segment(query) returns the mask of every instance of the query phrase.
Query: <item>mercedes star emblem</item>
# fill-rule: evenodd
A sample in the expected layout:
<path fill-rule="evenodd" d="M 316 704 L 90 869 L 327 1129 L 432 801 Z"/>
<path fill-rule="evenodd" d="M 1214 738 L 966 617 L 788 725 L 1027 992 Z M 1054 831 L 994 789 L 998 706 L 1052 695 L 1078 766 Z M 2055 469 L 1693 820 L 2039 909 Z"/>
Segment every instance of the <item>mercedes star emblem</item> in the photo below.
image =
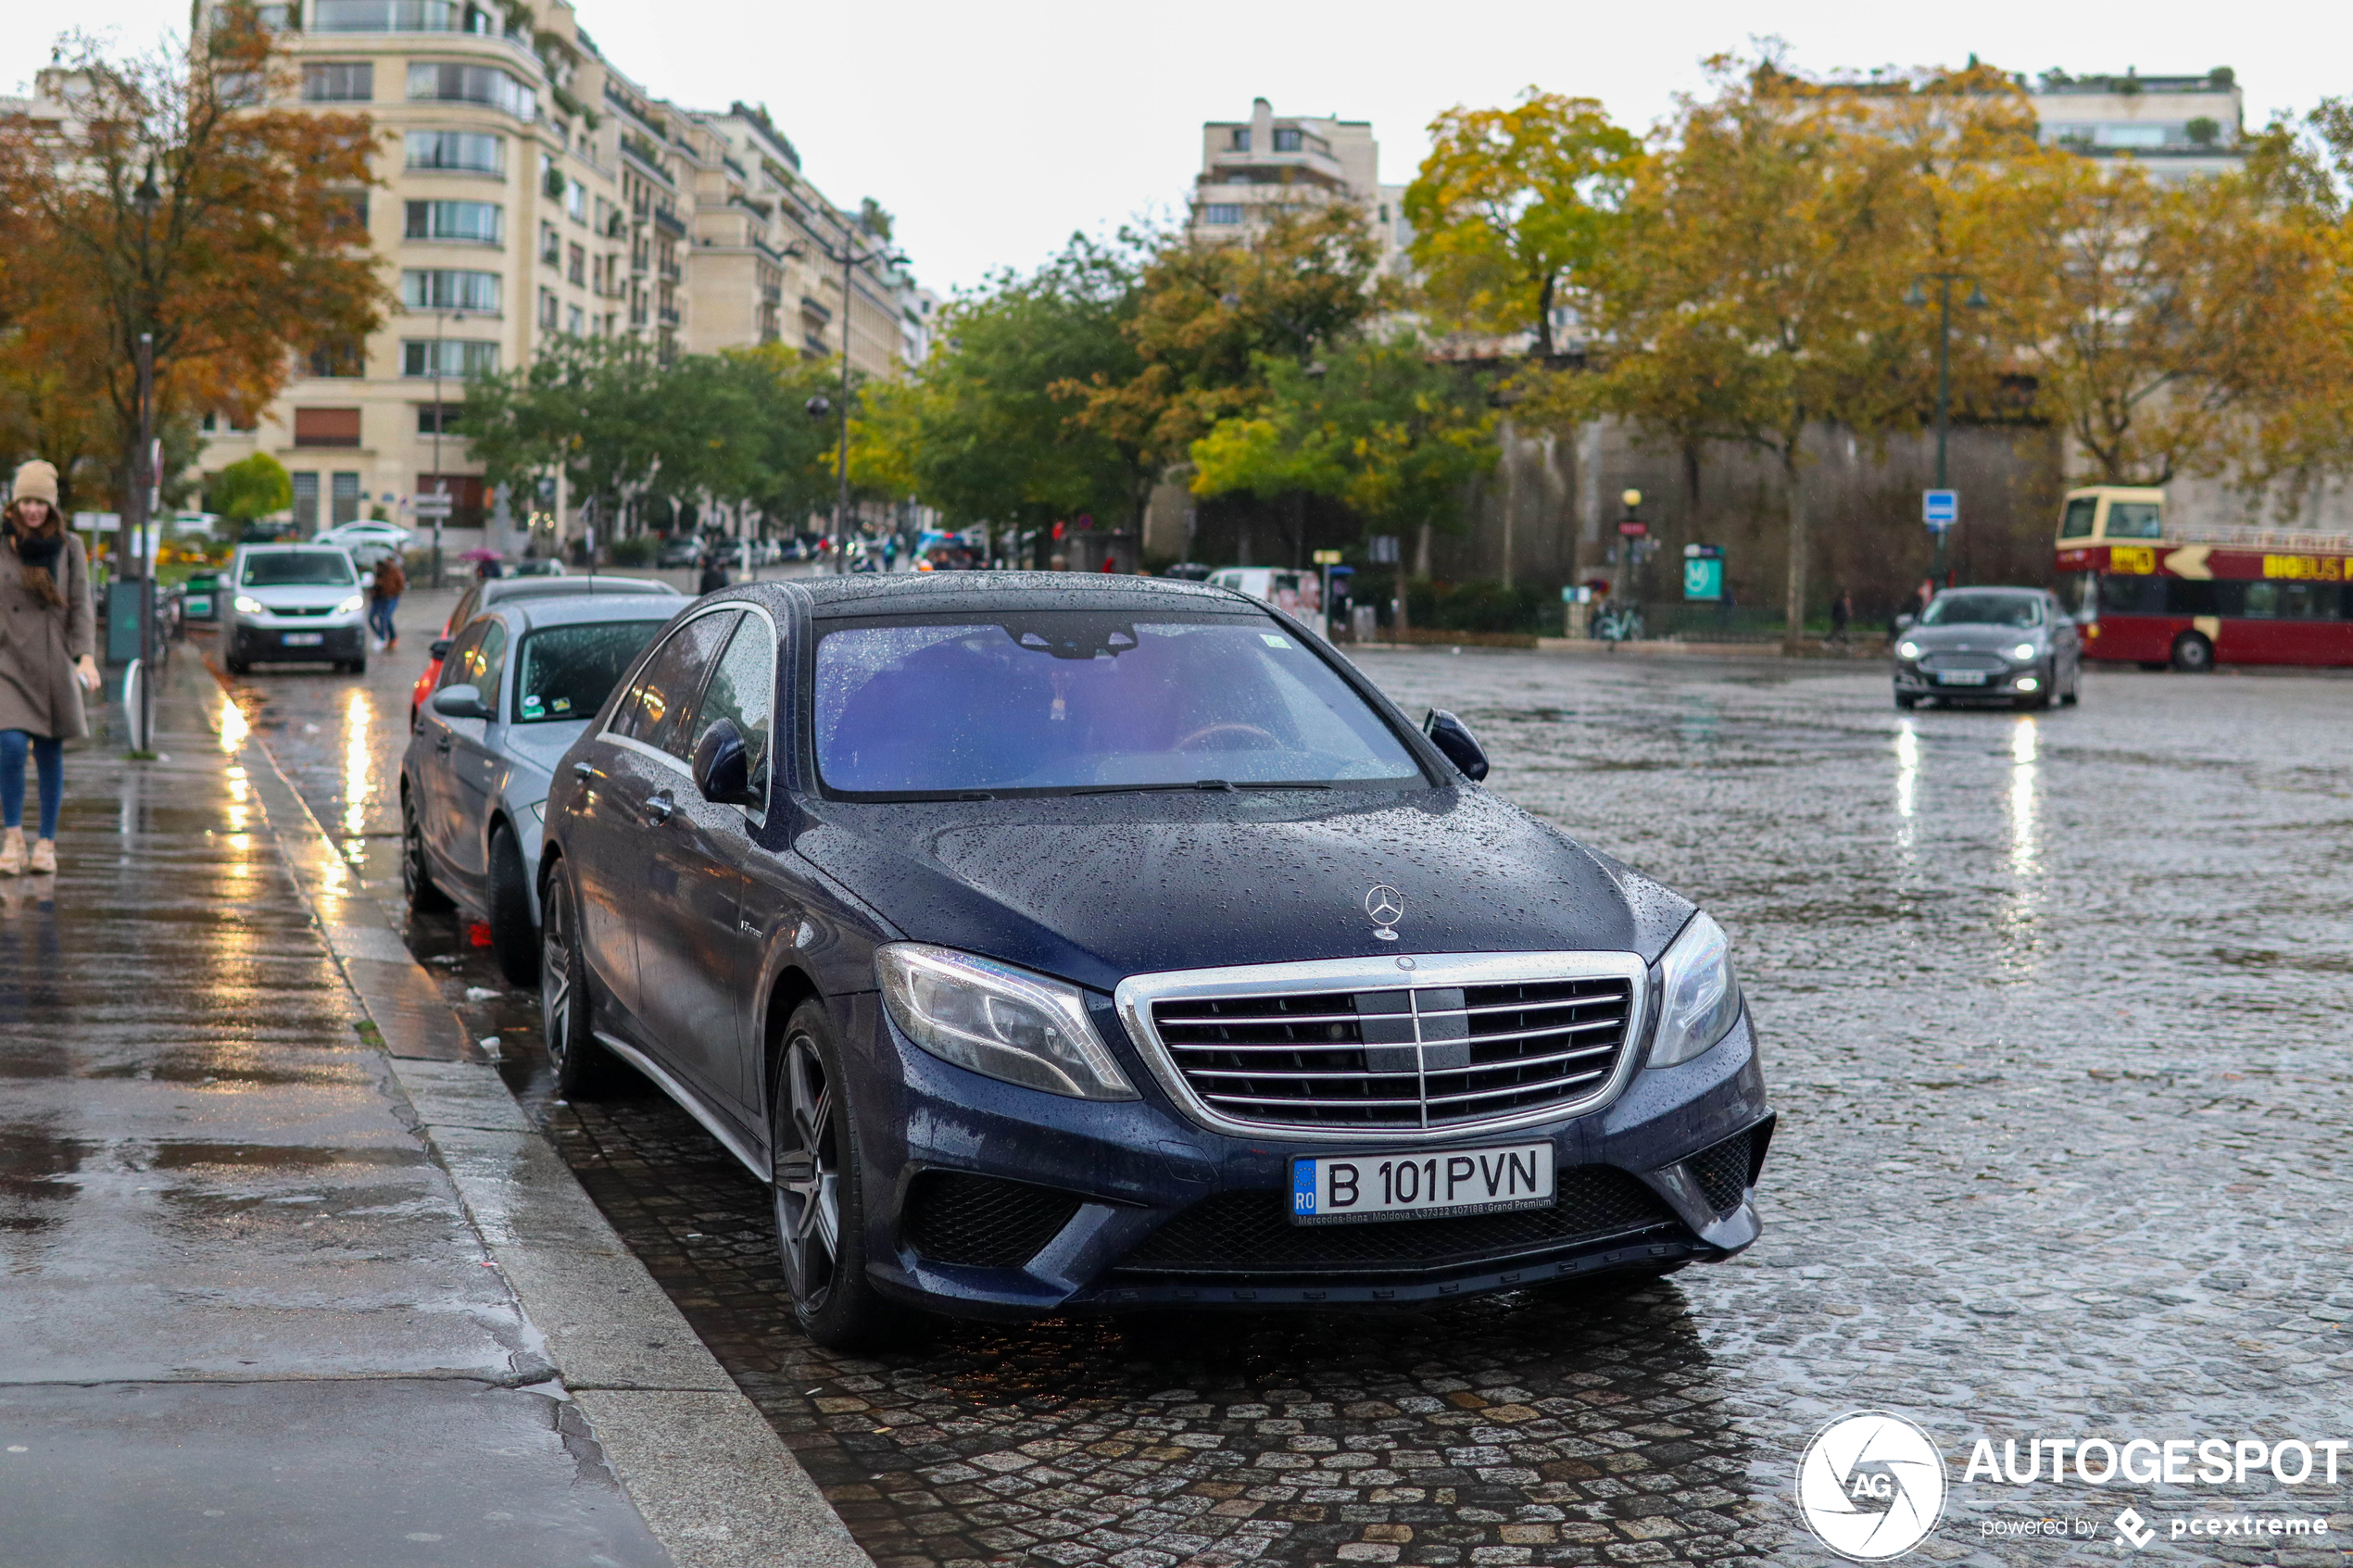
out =
<path fill-rule="evenodd" d="M 1403 895 L 1394 887 L 1385 884 L 1377 884 L 1369 890 L 1365 899 L 1365 912 L 1378 925 L 1374 935 L 1380 940 L 1393 941 L 1397 939 L 1397 934 L 1391 927 L 1402 918 L 1405 908 Z"/>

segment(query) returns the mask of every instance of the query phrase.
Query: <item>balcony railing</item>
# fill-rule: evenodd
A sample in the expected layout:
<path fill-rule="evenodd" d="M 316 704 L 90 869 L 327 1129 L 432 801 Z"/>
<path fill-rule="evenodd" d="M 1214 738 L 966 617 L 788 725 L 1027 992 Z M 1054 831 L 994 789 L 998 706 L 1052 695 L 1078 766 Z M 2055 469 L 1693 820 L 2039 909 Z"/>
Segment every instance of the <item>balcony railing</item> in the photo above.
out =
<path fill-rule="evenodd" d="M 820 301 L 811 296 L 803 295 L 800 299 L 801 313 L 805 319 L 813 320 L 821 325 L 830 322 L 832 313 L 829 307 Z"/>
<path fill-rule="evenodd" d="M 686 232 L 686 226 L 673 208 L 667 206 L 658 206 L 653 210 L 653 220 L 656 226 L 675 237 L 684 237 Z"/>

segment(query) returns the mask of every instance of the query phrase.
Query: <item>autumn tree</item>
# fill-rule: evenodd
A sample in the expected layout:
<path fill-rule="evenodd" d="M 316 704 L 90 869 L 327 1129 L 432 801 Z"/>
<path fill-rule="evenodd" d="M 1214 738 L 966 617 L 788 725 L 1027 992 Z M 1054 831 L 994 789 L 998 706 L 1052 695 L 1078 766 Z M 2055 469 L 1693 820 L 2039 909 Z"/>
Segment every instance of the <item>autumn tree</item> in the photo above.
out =
<path fill-rule="evenodd" d="M 1540 358 L 1555 354 L 1554 310 L 1579 302 L 1623 227 L 1621 206 L 1641 156 L 1636 137 L 1611 122 L 1597 101 L 1546 94 L 1531 86 L 1512 108 L 1449 108 L 1430 125 L 1434 146 L 1404 195 L 1403 210 L 1413 228 L 1411 254 L 1434 316 L 1444 326 L 1499 335 L 1530 332 Z"/>
<path fill-rule="evenodd" d="M 102 430 L 106 456 L 120 476 L 135 471 L 139 342 L 152 342 L 155 421 L 162 429 L 216 411 L 248 420 L 282 388 L 297 356 L 322 343 L 356 340 L 378 326 L 388 297 L 359 221 L 377 137 L 367 118 L 290 107 L 296 83 L 251 6 L 213 8 L 193 46 L 119 58 L 90 39 L 68 39 L 61 65 L 44 75 L 63 104 L 59 120 L 20 112 L 0 122 L 0 209 L 9 223 L 7 290 L 14 311 L 0 346 L 0 382 L 29 393 L 47 422 L 10 432 L 19 445 L 74 428 Z"/>
<path fill-rule="evenodd" d="M 1599 373 L 1560 389 L 1556 414 L 1614 413 L 1682 442 L 1729 441 L 1768 453 L 1781 471 L 1787 513 L 1785 611 L 1789 638 L 1801 637 L 1806 605 L 1808 523 L 1801 478 L 1808 429 L 1828 420 L 1869 433 L 1917 416 L 1917 327 L 1900 300 L 1919 259 L 1916 157 L 1901 139 L 1882 133 L 1878 95 L 1827 90 L 1786 73 L 1772 60 L 1710 60 L 1713 94 L 1685 98 L 1636 174 L 1622 209 L 1622 238 L 1593 289 L 1596 335 L 1609 346 Z"/>
<path fill-rule="evenodd" d="M 1433 361 L 1420 342 L 1402 335 L 1388 341 L 1358 339 L 1337 344 L 1313 365 L 1277 358 L 1265 363 L 1266 397 L 1257 411 L 1221 421 L 1192 445 L 1192 492 L 1206 497 L 1243 492 L 1265 497 L 1319 495 L 1339 501 L 1369 526 L 1402 534 L 1447 526 L 1459 518 L 1469 483 L 1496 462 L 1495 419 L 1483 385 L 1462 367 Z M 1305 543 L 1293 511 L 1293 564 L 1304 564 Z"/>
<path fill-rule="evenodd" d="M 276 458 L 265 452 L 258 452 L 229 465 L 214 475 L 208 493 L 211 509 L 232 523 L 239 526 L 291 508 L 294 500 L 291 476 Z"/>
<path fill-rule="evenodd" d="M 1072 399 L 1079 426 L 1120 445 L 1154 470 L 1185 460 L 1192 444 L 1221 420 L 1255 409 L 1265 395 L 1265 366 L 1277 358 L 1305 364 L 1324 346 L 1356 331 L 1395 299 L 1377 276 L 1378 246 L 1356 207 L 1334 204 L 1283 214 L 1242 243 L 1211 243 L 1176 235 L 1161 241 L 1142 270 L 1132 315 L 1122 326 L 1137 358 L 1132 374 L 1099 371 L 1056 389 Z"/>

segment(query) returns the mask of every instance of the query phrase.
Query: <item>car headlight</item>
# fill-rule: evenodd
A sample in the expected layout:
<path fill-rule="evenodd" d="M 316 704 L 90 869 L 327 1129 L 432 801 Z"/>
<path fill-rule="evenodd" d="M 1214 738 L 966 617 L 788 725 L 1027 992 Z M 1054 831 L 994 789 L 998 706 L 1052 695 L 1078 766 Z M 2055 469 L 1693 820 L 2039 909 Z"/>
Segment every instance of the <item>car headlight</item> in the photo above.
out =
<path fill-rule="evenodd" d="M 233 600 L 234 608 L 239 612 L 245 614 L 260 614 L 266 612 L 266 607 L 259 601 L 248 596 L 239 595 Z"/>
<path fill-rule="evenodd" d="M 1898 656 L 1907 660 L 1915 660 L 1920 657 L 1921 651 L 1919 645 L 1908 639 L 1898 643 L 1896 649 Z"/>
<path fill-rule="evenodd" d="M 2038 658 L 2039 650 L 2032 643 L 2020 643 L 2009 650 L 2012 659 L 2020 661 L 2029 661 Z"/>
<path fill-rule="evenodd" d="M 359 612 L 366 602 L 364 595 L 356 594 L 338 604 L 334 613 L 340 615 Z"/>
<path fill-rule="evenodd" d="M 1647 1064 L 1662 1068 L 1686 1061 L 1715 1046 L 1730 1031 L 1741 1012 L 1742 997 L 1730 960 L 1728 937 L 1716 921 L 1705 913 L 1696 913 L 1659 961 L 1661 1010 Z"/>
<path fill-rule="evenodd" d="M 1094 1030 L 1080 992 L 1075 987 L 984 959 L 944 948 L 904 943 L 883 946 L 876 952 L 875 968 L 892 1022 L 918 1047 L 944 1060 L 1003 1081 L 1082 1099 L 1124 1100 L 1139 1098 Z"/>

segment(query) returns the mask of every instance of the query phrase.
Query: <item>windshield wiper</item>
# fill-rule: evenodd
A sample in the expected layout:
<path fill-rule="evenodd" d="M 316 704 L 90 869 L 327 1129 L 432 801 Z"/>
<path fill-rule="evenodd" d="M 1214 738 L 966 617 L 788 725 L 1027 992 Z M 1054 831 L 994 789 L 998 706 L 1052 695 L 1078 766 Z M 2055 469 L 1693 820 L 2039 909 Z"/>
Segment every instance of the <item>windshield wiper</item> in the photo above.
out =
<path fill-rule="evenodd" d="M 1235 792 L 1243 790 L 1292 789 L 1327 790 L 1333 786 L 1324 783 L 1262 781 L 1233 782 L 1218 779 L 1203 779 L 1188 783 L 1165 783 L 1078 787 L 1069 791 L 1073 795 L 1097 795 L 1115 793 L 1180 792 Z"/>

